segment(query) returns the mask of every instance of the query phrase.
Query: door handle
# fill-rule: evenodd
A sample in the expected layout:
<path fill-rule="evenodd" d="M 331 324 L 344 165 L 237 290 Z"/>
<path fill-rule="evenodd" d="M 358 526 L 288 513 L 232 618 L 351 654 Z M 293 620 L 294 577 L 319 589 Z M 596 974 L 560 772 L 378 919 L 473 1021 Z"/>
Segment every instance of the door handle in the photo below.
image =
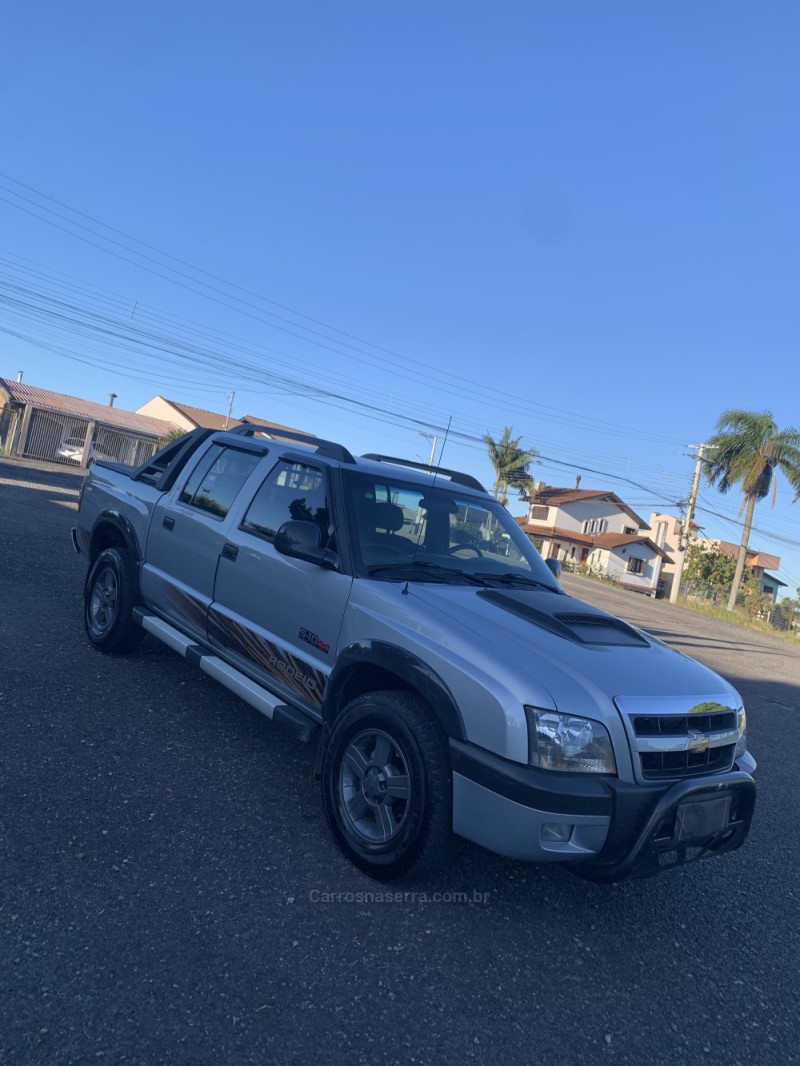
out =
<path fill-rule="evenodd" d="M 231 561 L 235 561 L 238 555 L 238 547 L 230 544 L 225 544 L 222 549 L 222 557 Z"/>
<path fill-rule="evenodd" d="M 162 522 L 162 526 L 168 531 L 173 531 L 175 524 L 175 519 L 170 516 L 165 516 Z"/>

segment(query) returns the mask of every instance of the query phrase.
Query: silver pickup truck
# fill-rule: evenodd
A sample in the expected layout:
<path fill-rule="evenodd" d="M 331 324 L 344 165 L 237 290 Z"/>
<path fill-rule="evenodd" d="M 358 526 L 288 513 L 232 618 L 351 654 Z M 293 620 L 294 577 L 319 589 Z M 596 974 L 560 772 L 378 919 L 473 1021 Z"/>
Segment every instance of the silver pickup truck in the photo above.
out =
<path fill-rule="evenodd" d="M 284 728 L 318 744 L 317 767 L 328 824 L 343 853 L 372 877 L 387 881 L 415 876 L 443 858 L 457 835 L 511 858 L 561 862 L 595 881 L 640 876 L 740 847 L 747 836 L 755 803 L 754 760 L 746 749 L 746 714 L 739 695 L 723 678 L 630 625 L 568 596 L 509 513 L 470 475 L 375 454 L 356 458 L 339 444 L 287 433 L 274 440 L 266 427 L 246 425 L 225 432 L 197 431 L 169 445 L 139 469 L 98 460 L 84 482 L 73 545 L 88 558 L 84 622 L 90 641 L 102 652 L 124 653 L 149 632 Z"/>

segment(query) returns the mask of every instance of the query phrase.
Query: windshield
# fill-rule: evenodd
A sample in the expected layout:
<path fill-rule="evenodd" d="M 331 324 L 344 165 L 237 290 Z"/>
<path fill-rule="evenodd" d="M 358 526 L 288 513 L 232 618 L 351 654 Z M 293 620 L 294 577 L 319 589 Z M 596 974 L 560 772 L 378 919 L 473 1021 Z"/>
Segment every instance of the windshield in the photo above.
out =
<path fill-rule="evenodd" d="M 430 487 L 406 482 L 390 473 L 374 476 L 362 472 L 346 471 L 344 481 L 358 574 L 386 580 L 455 581 L 471 584 L 497 584 L 542 585 L 560 592 L 559 585 L 528 538 L 502 505 L 490 497 L 473 495 L 445 480 L 431 478 Z"/>

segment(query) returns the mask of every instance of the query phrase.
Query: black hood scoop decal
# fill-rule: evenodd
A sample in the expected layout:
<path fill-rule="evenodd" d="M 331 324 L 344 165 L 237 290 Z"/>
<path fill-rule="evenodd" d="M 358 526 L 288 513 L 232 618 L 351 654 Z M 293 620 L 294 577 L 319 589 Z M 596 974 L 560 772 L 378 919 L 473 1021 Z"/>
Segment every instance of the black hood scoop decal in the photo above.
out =
<path fill-rule="evenodd" d="M 557 635 L 580 644 L 638 647 L 650 647 L 649 642 L 633 627 L 609 614 L 591 608 L 577 600 L 573 600 L 574 610 L 567 612 L 560 610 L 552 611 L 544 609 L 543 597 L 538 593 L 525 590 L 513 591 L 487 589 L 479 591 L 478 596 L 485 600 Z M 563 605 L 563 598 L 559 597 L 559 606 Z M 553 599 L 548 597 L 547 607 Z"/>

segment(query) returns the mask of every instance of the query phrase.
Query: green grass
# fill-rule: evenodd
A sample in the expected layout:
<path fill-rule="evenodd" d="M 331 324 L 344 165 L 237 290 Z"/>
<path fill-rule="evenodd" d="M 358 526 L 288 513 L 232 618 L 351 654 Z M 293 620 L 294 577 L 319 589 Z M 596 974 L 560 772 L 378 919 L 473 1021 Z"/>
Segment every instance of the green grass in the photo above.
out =
<path fill-rule="evenodd" d="M 775 627 L 765 620 L 756 618 L 751 618 L 744 610 L 738 609 L 731 611 L 723 607 L 679 595 L 678 604 L 699 614 L 723 620 L 742 627 L 755 630 L 782 638 L 793 644 L 797 644 L 798 638 L 792 633 Z"/>

